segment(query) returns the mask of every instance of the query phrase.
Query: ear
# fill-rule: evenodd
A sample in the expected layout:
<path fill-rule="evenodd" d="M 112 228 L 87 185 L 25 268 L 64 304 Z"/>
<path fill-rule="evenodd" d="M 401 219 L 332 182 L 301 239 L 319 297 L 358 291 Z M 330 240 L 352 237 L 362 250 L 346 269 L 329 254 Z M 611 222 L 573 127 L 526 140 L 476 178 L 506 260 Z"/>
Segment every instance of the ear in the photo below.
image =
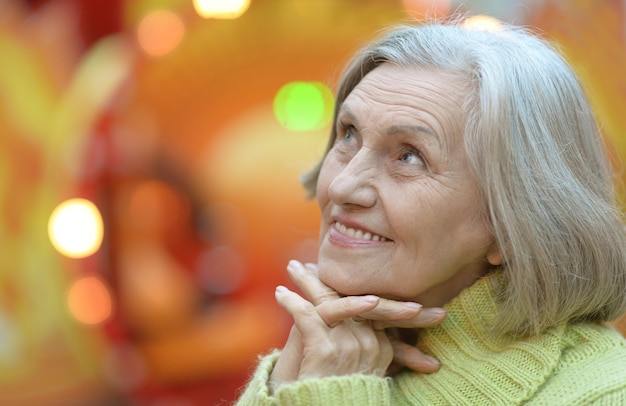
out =
<path fill-rule="evenodd" d="M 490 246 L 487 252 L 486 257 L 487 260 L 491 265 L 496 266 L 501 265 L 503 261 L 501 251 L 496 241 L 493 241 Z"/>

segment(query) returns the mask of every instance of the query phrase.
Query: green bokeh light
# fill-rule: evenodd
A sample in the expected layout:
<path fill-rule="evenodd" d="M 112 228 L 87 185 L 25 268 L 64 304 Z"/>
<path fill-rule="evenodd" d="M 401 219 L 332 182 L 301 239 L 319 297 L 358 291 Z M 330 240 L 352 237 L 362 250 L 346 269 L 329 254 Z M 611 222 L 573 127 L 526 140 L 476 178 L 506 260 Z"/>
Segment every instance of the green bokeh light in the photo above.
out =
<path fill-rule="evenodd" d="M 279 90 L 274 99 L 274 113 L 279 123 L 284 127 L 292 131 L 307 131 L 318 130 L 329 124 L 332 118 L 334 103 L 333 95 L 329 88 L 324 84 L 317 82 L 309 82 L 295 81 L 286 84 Z"/>

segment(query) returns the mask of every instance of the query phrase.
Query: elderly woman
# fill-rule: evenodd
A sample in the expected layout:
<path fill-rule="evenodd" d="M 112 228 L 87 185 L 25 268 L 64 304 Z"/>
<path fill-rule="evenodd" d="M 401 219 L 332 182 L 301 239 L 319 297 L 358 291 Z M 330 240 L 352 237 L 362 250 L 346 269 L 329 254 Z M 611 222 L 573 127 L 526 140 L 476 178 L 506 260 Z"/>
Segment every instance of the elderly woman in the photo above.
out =
<path fill-rule="evenodd" d="M 264 356 L 238 402 L 242 405 L 349 405 L 478 404 L 626 404 L 626 345 L 622 336 L 604 323 L 619 316 L 626 307 L 626 239 L 600 134 L 589 105 L 574 74 L 560 56 L 543 41 L 517 28 L 503 27 L 496 31 L 471 30 L 459 22 L 397 27 L 358 53 L 346 69 L 338 88 L 334 128 L 323 162 L 304 182 L 317 198 L 322 214 L 318 265 L 291 262 L 287 269 L 304 296 L 278 286 L 276 300 L 295 320 L 284 350 Z"/>

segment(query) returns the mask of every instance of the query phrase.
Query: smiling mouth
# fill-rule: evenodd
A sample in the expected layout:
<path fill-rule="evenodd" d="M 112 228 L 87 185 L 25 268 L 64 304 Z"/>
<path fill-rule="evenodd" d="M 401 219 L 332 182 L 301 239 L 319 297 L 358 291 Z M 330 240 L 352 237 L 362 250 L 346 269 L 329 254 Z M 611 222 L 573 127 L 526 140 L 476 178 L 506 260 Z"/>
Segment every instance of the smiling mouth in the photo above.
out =
<path fill-rule="evenodd" d="M 337 231 L 346 236 L 354 239 L 366 241 L 379 241 L 383 242 L 385 241 L 390 241 L 385 237 L 367 232 L 361 230 L 348 227 L 336 221 L 333 226 Z"/>

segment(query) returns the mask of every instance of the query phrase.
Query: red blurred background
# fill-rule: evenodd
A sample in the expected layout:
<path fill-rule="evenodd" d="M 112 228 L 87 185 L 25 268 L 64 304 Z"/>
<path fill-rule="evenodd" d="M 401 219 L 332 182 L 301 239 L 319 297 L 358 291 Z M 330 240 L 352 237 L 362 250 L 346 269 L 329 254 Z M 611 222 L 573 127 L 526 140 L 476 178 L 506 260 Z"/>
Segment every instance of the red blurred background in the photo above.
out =
<path fill-rule="evenodd" d="M 623 0 L 465 1 L 463 8 L 448 0 L 231 0 L 224 3 L 241 7 L 237 16 L 207 16 L 210 0 L 0 0 L 0 313 L 0 405 L 108 405 L 185 406 L 230 403 L 252 369 L 256 355 L 281 345 L 291 323 L 273 302 L 274 286 L 288 283 L 284 269 L 289 259 L 315 260 L 318 212 L 298 183 L 299 176 L 316 162 L 325 147 L 332 101 L 330 94 L 340 69 L 352 52 L 388 24 L 460 10 L 536 27 L 560 44 L 588 89 L 616 165 L 626 157 L 626 120 L 621 112 L 626 100 L 626 12 Z M 93 203 L 102 219 L 102 238 L 92 252 L 74 255 L 59 250 L 50 227 L 57 205 L 77 197 Z M 68 228 L 87 229 L 88 219 L 75 220 Z"/>

